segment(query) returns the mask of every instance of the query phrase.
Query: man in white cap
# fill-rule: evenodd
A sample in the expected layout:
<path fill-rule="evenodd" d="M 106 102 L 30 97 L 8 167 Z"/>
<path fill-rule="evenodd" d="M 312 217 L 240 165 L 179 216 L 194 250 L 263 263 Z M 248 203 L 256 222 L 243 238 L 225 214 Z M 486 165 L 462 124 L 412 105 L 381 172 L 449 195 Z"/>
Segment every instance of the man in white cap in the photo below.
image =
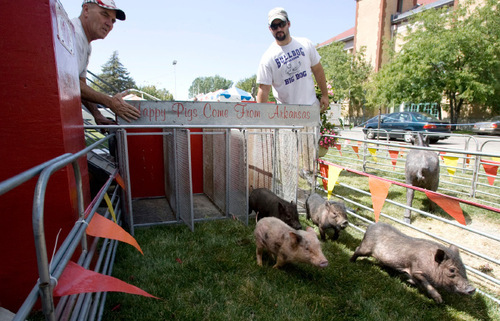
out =
<path fill-rule="evenodd" d="M 279 104 L 299 104 L 320 106 L 320 111 L 324 112 L 329 106 L 328 92 L 324 70 L 320 62 L 320 57 L 315 47 L 310 40 L 291 36 L 289 30 L 291 24 L 284 8 L 273 8 L 268 15 L 268 21 L 269 29 L 275 40 L 263 55 L 259 65 L 256 81 L 259 85 L 257 96 L 257 103 L 267 102 L 269 93 L 272 87 L 274 96 Z M 321 90 L 321 100 L 317 99 L 312 74 Z"/>
<path fill-rule="evenodd" d="M 107 125 L 115 123 L 104 117 L 98 109 L 96 104 L 101 104 L 111 109 L 114 113 L 127 121 L 140 118 L 140 112 L 134 107 L 124 101 L 120 93 L 113 96 L 109 96 L 93 89 L 86 84 L 87 68 L 92 48 L 91 42 L 98 39 L 104 39 L 113 28 L 116 19 L 122 20 L 126 19 L 125 13 L 116 6 L 113 0 L 83 0 L 82 9 L 80 16 L 71 20 L 75 30 L 75 38 L 78 62 L 80 83 L 81 96 L 82 102 L 87 108 L 93 116 L 97 124 L 102 125 Z"/>

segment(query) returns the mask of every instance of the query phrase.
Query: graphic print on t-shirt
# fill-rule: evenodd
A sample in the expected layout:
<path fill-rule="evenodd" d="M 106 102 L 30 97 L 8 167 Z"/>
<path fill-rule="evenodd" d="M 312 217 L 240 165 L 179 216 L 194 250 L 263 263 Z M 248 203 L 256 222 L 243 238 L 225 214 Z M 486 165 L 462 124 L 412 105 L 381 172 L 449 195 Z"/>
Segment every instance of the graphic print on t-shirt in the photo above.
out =
<path fill-rule="evenodd" d="M 307 75 L 307 71 L 299 71 L 302 65 L 300 58 L 305 56 L 304 50 L 301 46 L 300 48 L 290 51 L 279 56 L 274 59 L 279 71 L 282 67 L 286 67 L 282 71 L 282 73 L 286 73 L 288 76 L 284 76 L 284 84 L 288 85 L 292 83 L 296 80 L 299 80 Z"/>

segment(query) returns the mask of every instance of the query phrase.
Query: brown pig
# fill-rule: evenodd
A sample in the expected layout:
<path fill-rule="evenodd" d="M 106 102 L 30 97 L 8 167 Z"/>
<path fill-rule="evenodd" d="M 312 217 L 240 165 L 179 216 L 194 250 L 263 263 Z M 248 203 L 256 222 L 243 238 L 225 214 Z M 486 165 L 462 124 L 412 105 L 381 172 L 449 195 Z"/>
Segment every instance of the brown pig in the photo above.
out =
<path fill-rule="evenodd" d="M 322 252 L 320 243 L 314 230 L 309 226 L 306 231 L 302 230 L 295 230 L 277 218 L 273 217 L 266 217 L 258 221 L 254 233 L 256 240 L 256 248 L 257 264 L 262 267 L 262 255 L 265 249 L 272 254 L 276 259 L 276 263 L 272 268 L 278 268 L 289 262 L 293 263 L 297 262 L 308 263 L 318 267 L 324 268 L 328 265 L 328 261 Z"/>
<path fill-rule="evenodd" d="M 340 202 L 329 202 L 319 195 L 314 193 L 309 196 L 306 201 L 306 207 L 307 219 L 311 219 L 315 225 L 319 227 L 320 234 L 323 241 L 325 240 L 325 231 L 333 229 L 334 231 L 333 240 L 337 240 L 339 236 L 340 230 L 345 229 L 348 225 L 346 210 L 345 205 Z"/>
<path fill-rule="evenodd" d="M 288 202 L 279 197 L 268 189 L 264 188 L 258 188 L 251 191 L 249 198 L 249 214 L 253 209 L 257 214 L 257 219 L 259 220 L 265 217 L 275 217 L 280 219 L 294 229 L 302 229 L 302 225 L 300 223 L 296 204 L 292 201 Z"/>
<path fill-rule="evenodd" d="M 442 303 L 442 297 L 435 288 L 444 289 L 448 291 L 470 295 L 474 293 L 476 289 L 468 283 L 465 267 L 455 246 L 446 247 L 436 242 L 428 240 L 410 237 L 402 233 L 391 225 L 379 222 L 368 227 L 360 245 L 355 251 L 350 260 L 354 262 L 359 256 L 373 256 L 383 265 L 407 274 L 409 278 L 409 283 L 416 285 L 426 290 L 430 296 L 438 303 Z"/>

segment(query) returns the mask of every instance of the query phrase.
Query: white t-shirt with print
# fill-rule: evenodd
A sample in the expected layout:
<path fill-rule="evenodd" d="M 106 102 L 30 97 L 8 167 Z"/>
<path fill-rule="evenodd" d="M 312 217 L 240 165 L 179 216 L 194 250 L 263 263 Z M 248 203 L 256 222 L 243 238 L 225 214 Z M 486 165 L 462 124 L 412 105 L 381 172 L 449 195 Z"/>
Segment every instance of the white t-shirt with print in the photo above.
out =
<path fill-rule="evenodd" d="M 87 68 L 92 49 L 91 45 L 88 41 L 85 33 L 82 26 L 80 19 L 78 17 L 71 20 L 75 30 L 76 56 L 77 54 L 78 66 L 79 78 L 86 78 L 87 74 Z"/>
<path fill-rule="evenodd" d="M 274 41 L 262 56 L 258 69 L 256 82 L 259 84 L 272 85 L 273 90 L 273 94 L 278 103 L 289 104 L 320 105 L 316 96 L 312 71 L 310 67 L 319 63 L 321 58 L 311 41 L 305 38 L 300 38 L 292 37 L 292 41 L 284 46 L 280 46 Z"/>

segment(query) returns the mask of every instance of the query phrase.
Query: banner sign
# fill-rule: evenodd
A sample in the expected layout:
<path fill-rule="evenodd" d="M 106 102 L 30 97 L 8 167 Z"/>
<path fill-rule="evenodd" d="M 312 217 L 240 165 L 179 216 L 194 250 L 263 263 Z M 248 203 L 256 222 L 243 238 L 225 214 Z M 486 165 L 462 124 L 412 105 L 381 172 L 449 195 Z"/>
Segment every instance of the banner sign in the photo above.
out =
<path fill-rule="evenodd" d="M 124 125 L 181 125 L 185 126 L 196 125 L 244 126 L 250 126 L 254 125 L 261 126 L 307 126 L 312 127 L 320 125 L 319 107 L 306 105 L 289 105 L 265 103 L 231 102 L 210 102 L 172 101 L 126 101 L 140 110 L 141 116 L 138 120 L 134 120 L 129 123 L 119 117 L 119 124 Z"/>

